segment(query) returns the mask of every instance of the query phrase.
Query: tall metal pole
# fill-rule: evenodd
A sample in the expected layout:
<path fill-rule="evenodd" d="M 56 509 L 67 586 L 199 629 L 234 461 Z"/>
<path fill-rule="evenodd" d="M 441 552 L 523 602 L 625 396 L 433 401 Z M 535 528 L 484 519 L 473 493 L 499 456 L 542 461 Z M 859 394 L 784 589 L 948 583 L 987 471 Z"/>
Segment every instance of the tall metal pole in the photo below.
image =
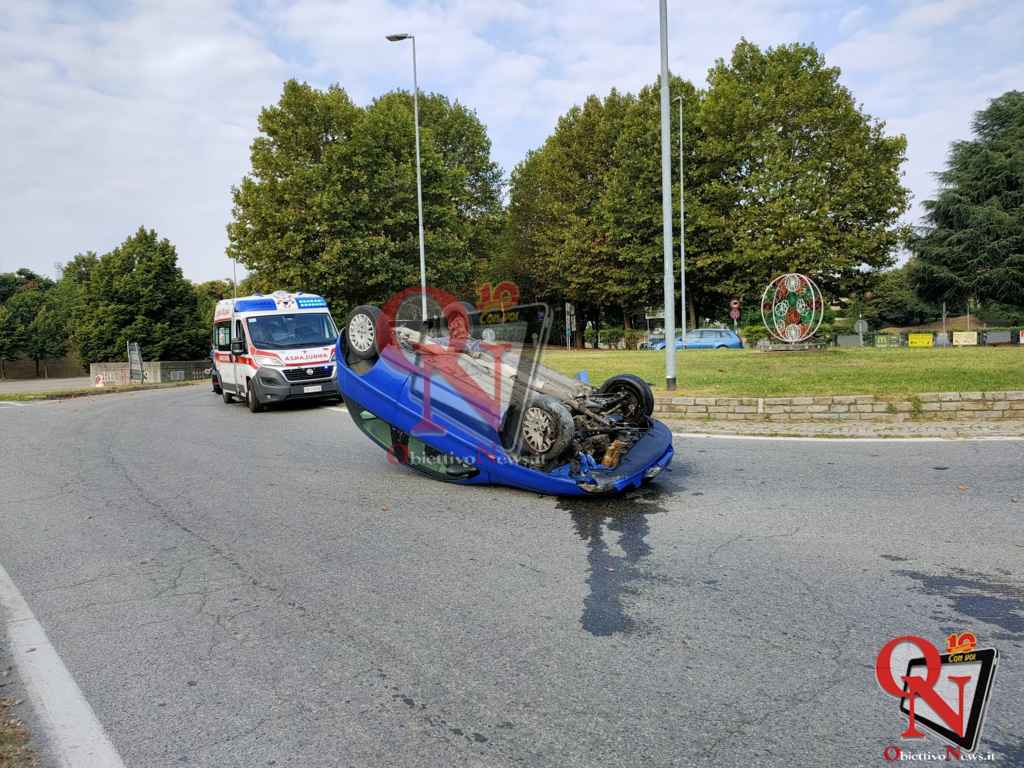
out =
<path fill-rule="evenodd" d="M 685 188 L 683 142 L 683 96 L 679 95 L 676 99 L 679 103 L 679 157 L 680 179 L 680 252 L 681 274 L 681 308 L 680 323 L 681 333 L 685 343 L 687 323 L 686 284 L 685 241 Z"/>
<path fill-rule="evenodd" d="M 416 168 L 418 219 L 419 250 L 421 293 L 421 304 L 422 320 L 425 325 L 427 321 L 427 300 L 424 233 L 421 172 L 420 145 L 418 110 L 418 85 L 415 36 L 410 36 L 412 40 L 414 80 L 414 114 L 416 149 Z"/>
<path fill-rule="evenodd" d="M 666 347 L 666 389 L 671 391 L 676 389 L 675 348 L 674 295 L 672 233 L 671 145 L 670 128 L 670 98 L 667 41 L 667 0 L 660 0 L 660 43 L 661 65 L 660 91 L 661 145 L 663 225 L 664 310 Z"/>

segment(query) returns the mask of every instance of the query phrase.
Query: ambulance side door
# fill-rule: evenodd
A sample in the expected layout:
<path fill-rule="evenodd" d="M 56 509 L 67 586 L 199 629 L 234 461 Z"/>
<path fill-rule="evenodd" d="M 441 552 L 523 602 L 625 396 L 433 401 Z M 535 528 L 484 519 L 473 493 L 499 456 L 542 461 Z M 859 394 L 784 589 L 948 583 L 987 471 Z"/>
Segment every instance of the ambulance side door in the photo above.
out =
<path fill-rule="evenodd" d="M 231 320 L 225 320 L 215 323 L 214 331 L 214 351 L 218 373 L 222 388 L 229 392 L 234 392 L 235 382 L 234 366 L 231 355 Z"/>

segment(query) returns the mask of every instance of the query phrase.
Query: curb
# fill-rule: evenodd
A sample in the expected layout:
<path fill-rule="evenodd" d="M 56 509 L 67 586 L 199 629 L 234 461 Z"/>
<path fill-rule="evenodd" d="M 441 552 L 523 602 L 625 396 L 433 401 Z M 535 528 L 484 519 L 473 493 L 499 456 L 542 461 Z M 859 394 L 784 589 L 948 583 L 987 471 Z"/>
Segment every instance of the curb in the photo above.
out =
<path fill-rule="evenodd" d="M 676 436 L 760 439 L 777 438 L 796 439 L 898 441 L 1014 440 L 1024 440 L 1024 418 L 998 422 L 983 420 L 973 422 L 962 420 L 940 420 L 889 422 L 790 422 L 782 423 L 761 421 L 683 420 L 660 417 Z"/>
<path fill-rule="evenodd" d="M 104 395 L 177 388 L 202 384 L 210 382 L 205 381 L 195 381 L 121 386 L 101 387 L 90 389 L 83 389 L 47 392 L 0 393 L 0 402 L 26 402 L 42 400 L 59 400 Z"/>
<path fill-rule="evenodd" d="M 719 421 L 740 422 L 818 422 L 834 424 L 838 422 L 922 423 L 934 420 L 963 420 L 967 422 L 1018 420 L 1024 419 L 1024 391 L 932 392 L 906 396 L 886 397 L 871 395 L 846 395 L 767 397 L 672 396 L 658 395 L 655 399 L 655 414 L 663 419 L 686 419 L 701 418 Z"/>

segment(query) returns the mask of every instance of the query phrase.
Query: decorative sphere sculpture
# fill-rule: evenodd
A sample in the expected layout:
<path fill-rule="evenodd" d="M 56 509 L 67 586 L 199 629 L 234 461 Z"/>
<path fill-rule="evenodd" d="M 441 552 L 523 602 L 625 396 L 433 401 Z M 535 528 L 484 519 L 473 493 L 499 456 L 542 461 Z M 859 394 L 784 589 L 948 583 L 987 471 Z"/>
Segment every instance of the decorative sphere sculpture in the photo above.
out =
<path fill-rule="evenodd" d="M 762 297 L 761 306 L 762 319 L 767 330 L 774 338 L 787 343 L 796 343 L 808 340 L 818 329 L 824 316 L 824 304 L 821 291 L 812 279 L 799 273 L 789 273 L 777 277 L 769 283 Z"/>

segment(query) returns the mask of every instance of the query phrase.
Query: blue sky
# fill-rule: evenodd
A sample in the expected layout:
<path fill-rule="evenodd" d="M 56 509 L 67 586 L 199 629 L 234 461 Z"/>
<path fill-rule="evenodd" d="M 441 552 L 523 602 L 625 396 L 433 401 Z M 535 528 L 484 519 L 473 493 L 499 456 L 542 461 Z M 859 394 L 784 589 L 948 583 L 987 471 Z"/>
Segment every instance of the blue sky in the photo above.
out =
<path fill-rule="evenodd" d="M 283 81 L 292 76 L 322 86 L 338 81 L 361 104 L 388 90 L 412 85 L 409 44 L 388 44 L 383 35 L 406 30 L 417 34 L 421 88 L 445 93 L 476 109 L 489 130 L 494 156 L 506 172 L 549 134 L 558 116 L 591 93 L 604 94 L 613 86 L 632 91 L 654 80 L 658 71 L 657 2 L 622 0 L 527 0 L 422 2 L 375 0 L 110 2 L 5 1 L 0 8 L 0 80 L 4 230 L 0 272 L 26 265 L 49 274 L 78 251 L 108 251 L 141 224 L 153 227 L 176 244 L 185 275 L 197 281 L 230 275 L 224 227 L 230 216 L 230 188 L 246 171 L 259 108 L 276 100 Z M 909 140 L 905 182 L 915 195 L 909 222 L 920 217 L 920 202 L 935 193 L 934 171 L 941 169 L 950 141 L 968 136 L 971 115 L 1004 90 L 1024 88 L 1024 57 L 1021 53 L 1024 3 L 989 0 L 933 0 L 861 3 L 832 0 L 745 0 L 702 4 L 669 0 L 671 70 L 703 85 L 708 68 L 743 36 L 763 46 L 796 41 L 816 43 L 865 109 Z"/>

